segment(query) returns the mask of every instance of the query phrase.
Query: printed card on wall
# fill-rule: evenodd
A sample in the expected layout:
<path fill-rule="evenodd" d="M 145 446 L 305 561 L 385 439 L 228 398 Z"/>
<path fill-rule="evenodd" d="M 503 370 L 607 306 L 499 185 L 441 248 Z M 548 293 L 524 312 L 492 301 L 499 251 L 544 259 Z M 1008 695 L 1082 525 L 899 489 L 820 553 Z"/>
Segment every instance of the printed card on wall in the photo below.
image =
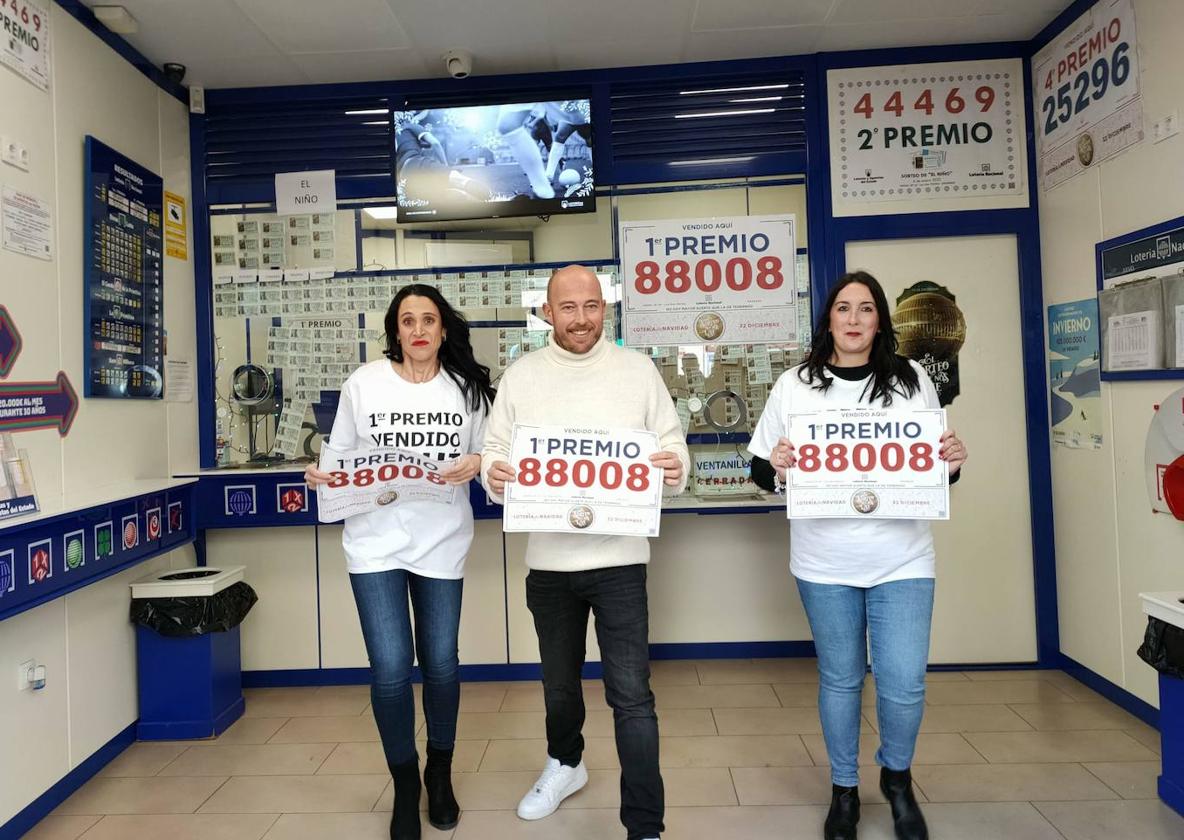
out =
<path fill-rule="evenodd" d="M 840 69 L 827 72 L 833 206 L 835 216 L 863 214 L 867 203 L 950 201 L 941 209 L 970 209 L 983 205 L 983 199 L 1024 195 L 1024 122 L 1022 62 L 1015 59 Z"/>
<path fill-rule="evenodd" d="M 9 67 L 42 90 L 48 91 L 50 83 L 49 51 L 50 47 L 50 16 L 47 8 L 27 0 L 9 0 L 9 2 L 0 2 L 0 25 L 4 33 L 0 40 L 0 63 Z"/>
<path fill-rule="evenodd" d="M 1054 444 L 1072 448 L 1100 449 L 1102 444 L 1102 426 L 1100 390 L 1100 361 L 1097 299 L 1048 306 L 1048 343 L 1052 433 Z"/>
<path fill-rule="evenodd" d="M 1132 0 L 1103 0 L 1084 13 L 1033 58 L 1033 101 L 1040 179 L 1047 190 L 1144 139 L 1135 19 Z"/>
<path fill-rule="evenodd" d="M 649 220 L 623 223 L 620 227 L 624 336 L 627 347 L 709 344 L 739 344 L 796 341 L 798 328 L 797 297 L 795 287 L 796 255 L 795 216 L 783 215 L 723 217 L 701 219 Z"/>

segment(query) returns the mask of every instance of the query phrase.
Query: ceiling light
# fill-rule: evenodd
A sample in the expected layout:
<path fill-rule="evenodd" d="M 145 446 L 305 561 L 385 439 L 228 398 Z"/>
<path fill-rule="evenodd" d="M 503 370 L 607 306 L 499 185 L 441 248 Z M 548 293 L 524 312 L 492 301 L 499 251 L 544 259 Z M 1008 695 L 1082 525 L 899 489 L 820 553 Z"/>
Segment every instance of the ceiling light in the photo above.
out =
<path fill-rule="evenodd" d="M 370 109 L 348 110 L 344 113 L 347 115 L 371 115 L 388 114 L 390 111 L 386 108 L 380 108 L 378 109 Z"/>
<path fill-rule="evenodd" d="M 364 207 L 363 209 L 366 214 L 377 220 L 393 220 L 397 219 L 397 206 L 377 206 L 375 207 Z"/>
<path fill-rule="evenodd" d="M 704 159 L 691 159 L 674 161 L 669 164 L 672 166 L 685 166 L 744 162 L 754 160 L 754 155 L 738 156 Z"/>
<path fill-rule="evenodd" d="M 97 5 L 91 8 L 95 17 L 111 31 L 120 34 L 132 34 L 138 32 L 138 23 L 123 5 Z"/>
<path fill-rule="evenodd" d="M 769 96 L 767 97 L 753 97 L 733 99 L 729 100 L 730 102 L 737 103 L 766 102 L 769 101 L 780 101 L 784 99 L 784 96 Z"/>
<path fill-rule="evenodd" d="M 777 109 L 771 108 L 763 109 L 749 109 L 709 112 L 678 114 L 675 115 L 675 119 L 704 118 L 706 117 L 729 116 L 735 116 L 770 113 L 772 113 Z"/>
<path fill-rule="evenodd" d="M 764 90 L 787 89 L 789 86 L 788 82 L 783 84 L 779 84 L 748 86 L 697 90 L 690 90 L 680 91 L 680 95 L 687 95 L 742 92 Z"/>

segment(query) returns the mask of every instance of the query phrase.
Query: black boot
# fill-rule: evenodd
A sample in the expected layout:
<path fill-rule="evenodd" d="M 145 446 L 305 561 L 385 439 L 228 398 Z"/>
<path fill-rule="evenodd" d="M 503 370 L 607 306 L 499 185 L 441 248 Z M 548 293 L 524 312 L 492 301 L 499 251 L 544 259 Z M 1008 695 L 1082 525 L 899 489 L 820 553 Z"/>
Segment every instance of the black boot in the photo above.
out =
<path fill-rule="evenodd" d="M 914 795 L 910 770 L 894 771 L 885 767 L 881 769 L 880 789 L 890 804 L 893 817 L 896 840 L 928 840 L 927 826 Z"/>
<path fill-rule="evenodd" d="M 427 747 L 427 759 L 424 770 L 423 781 L 427 793 L 429 822 L 438 830 L 445 831 L 453 829 L 459 821 L 460 809 L 454 795 L 451 780 L 451 768 L 453 756 L 453 749 L 442 750 L 433 748 L 429 743 Z"/>
<path fill-rule="evenodd" d="M 832 784 L 832 799 L 829 812 L 824 825 L 824 840 L 857 840 L 857 826 L 860 816 L 860 803 L 858 787 L 846 787 Z"/>
<path fill-rule="evenodd" d="M 421 832 L 419 805 L 421 790 L 418 761 L 417 756 L 407 762 L 390 767 L 394 783 L 394 800 L 390 831 L 390 840 L 420 840 Z"/>

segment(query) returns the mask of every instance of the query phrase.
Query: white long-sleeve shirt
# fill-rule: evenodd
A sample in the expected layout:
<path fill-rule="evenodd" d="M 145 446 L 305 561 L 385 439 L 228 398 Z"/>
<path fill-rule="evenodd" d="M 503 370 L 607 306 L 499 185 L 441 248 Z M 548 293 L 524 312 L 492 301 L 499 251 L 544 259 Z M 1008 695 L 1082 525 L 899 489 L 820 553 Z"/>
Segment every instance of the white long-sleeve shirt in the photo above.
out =
<path fill-rule="evenodd" d="M 684 465 L 681 486 L 665 488 L 668 493 L 682 492 L 691 465 L 684 435 L 667 388 L 653 363 L 640 353 L 613 345 L 602 337 L 586 354 L 574 354 L 552 343 L 524 356 L 507 369 L 499 384 L 486 430 L 481 476 L 484 484 L 489 467 L 496 461 L 507 461 L 514 424 L 580 426 L 653 431 L 659 437 L 659 449 L 674 452 Z M 649 543 L 646 537 L 535 532 L 529 535 L 526 556 L 528 568 L 567 572 L 644 563 L 649 561 Z M 495 502 L 503 500 L 490 492 Z"/>

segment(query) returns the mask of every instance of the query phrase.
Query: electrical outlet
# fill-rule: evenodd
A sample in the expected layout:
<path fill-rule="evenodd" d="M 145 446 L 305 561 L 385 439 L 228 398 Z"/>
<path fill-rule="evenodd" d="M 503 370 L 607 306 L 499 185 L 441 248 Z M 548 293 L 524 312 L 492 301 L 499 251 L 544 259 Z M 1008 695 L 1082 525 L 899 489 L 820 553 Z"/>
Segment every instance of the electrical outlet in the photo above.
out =
<path fill-rule="evenodd" d="M 1164 115 L 1153 123 L 1152 132 L 1152 137 L 1153 143 L 1157 143 L 1176 135 L 1180 132 L 1180 117 L 1178 111 L 1174 110 Z"/>
<path fill-rule="evenodd" d="M 6 136 L 0 136 L 0 158 L 3 162 L 25 171 L 29 171 L 29 154 L 28 149 L 19 143 L 16 139 Z"/>
<path fill-rule="evenodd" d="M 36 665 L 35 660 L 28 660 L 18 666 L 18 690 L 27 690 L 31 688 L 31 674 Z"/>

